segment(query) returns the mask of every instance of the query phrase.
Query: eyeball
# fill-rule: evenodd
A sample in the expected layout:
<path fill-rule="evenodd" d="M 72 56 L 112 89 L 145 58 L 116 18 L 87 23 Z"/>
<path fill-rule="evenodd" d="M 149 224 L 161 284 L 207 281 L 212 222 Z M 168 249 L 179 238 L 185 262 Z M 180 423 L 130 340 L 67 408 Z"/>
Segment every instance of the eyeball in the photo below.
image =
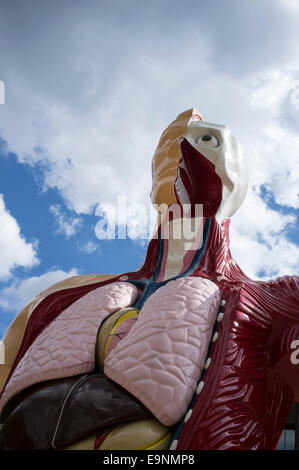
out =
<path fill-rule="evenodd" d="M 197 144 L 205 147 L 206 148 L 214 148 L 219 146 L 219 143 L 217 139 L 213 135 L 209 134 L 206 134 L 202 136 L 196 141 Z"/>

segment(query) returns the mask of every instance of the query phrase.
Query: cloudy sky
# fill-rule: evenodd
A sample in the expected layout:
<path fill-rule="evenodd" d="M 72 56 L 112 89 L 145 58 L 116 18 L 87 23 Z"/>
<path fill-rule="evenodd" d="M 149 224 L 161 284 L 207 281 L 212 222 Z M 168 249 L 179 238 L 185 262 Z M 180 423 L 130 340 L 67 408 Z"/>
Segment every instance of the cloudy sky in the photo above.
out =
<path fill-rule="evenodd" d="M 299 274 L 298 196 L 299 156 L 299 4 L 297 0 L 153 0 L 149 2 L 130 0 L 0 0 L 0 80 L 5 84 L 5 102 L 0 107 L 0 338 L 20 308 L 38 292 L 64 278 L 80 273 L 116 273 L 137 269 L 142 263 L 146 247 L 145 240 L 133 239 L 135 215 L 131 212 L 131 239 L 99 240 L 97 229 L 103 208 L 116 205 L 119 196 L 125 198 L 129 207 L 132 203 L 148 204 L 151 182 L 151 159 L 161 132 L 183 110 L 196 106 L 207 121 L 227 125 L 244 149 L 250 173 L 250 185 L 247 198 L 239 212 L 232 217 L 231 232 L 232 254 L 248 275 L 254 278 L 267 279 L 285 274 Z"/>

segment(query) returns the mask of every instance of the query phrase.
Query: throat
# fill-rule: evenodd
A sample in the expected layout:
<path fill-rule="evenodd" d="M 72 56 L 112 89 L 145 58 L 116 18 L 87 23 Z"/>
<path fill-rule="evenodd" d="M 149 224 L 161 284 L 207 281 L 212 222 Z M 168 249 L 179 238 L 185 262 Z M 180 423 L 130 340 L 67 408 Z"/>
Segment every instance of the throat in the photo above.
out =
<path fill-rule="evenodd" d="M 183 239 L 173 237 L 170 231 L 168 238 L 163 235 L 164 224 L 160 224 L 158 229 L 149 244 L 144 262 L 138 271 L 128 273 L 130 281 L 135 283 L 139 287 L 149 284 L 163 285 L 170 281 L 179 277 L 190 276 L 198 276 L 213 280 L 220 276 L 227 279 L 249 279 L 246 275 L 240 268 L 231 256 L 229 245 L 229 228 L 230 220 L 226 219 L 219 224 L 213 216 L 212 218 L 202 217 L 202 227 L 198 229 L 191 240 L 186 235 Z"/>
<path fill-rule="evenodd" d="M 137 286 L 140 290 L 141 294 L 133 308 L 141 309 L 146 299 L 161 287 L 169 282 L 182 277 L 192 276 L 205 278 L 217 282 L 222 279 L 248 279 L 231 257 L 229 247 L 229 239 L 228 235 L 229 223 L 229 219 L 223 221 L 221 225 L 216 222 L 215 218 L 203 218 L 201 227 L 197 227 L 192 238 L 185 236 L 181 238 L 176 238 L 171 231 L 164 233 L 167 228 L 163 222 L 149 244 L 145 261 L 139 271 L 129 273 L 127 281 Z"/>
<path fill-rule="evenodd" d="M 156 268 L 155 280 L 159 282 L 176 277 L 195 269 L 199 262 L 204 250 L 204 242 L 208 232 L 209 220 L 201 217 L 189 219 L 176 219 L 169 222 L 161 228 L 159 243 L 159 254 L 158 258 L 159 262 Z"/>

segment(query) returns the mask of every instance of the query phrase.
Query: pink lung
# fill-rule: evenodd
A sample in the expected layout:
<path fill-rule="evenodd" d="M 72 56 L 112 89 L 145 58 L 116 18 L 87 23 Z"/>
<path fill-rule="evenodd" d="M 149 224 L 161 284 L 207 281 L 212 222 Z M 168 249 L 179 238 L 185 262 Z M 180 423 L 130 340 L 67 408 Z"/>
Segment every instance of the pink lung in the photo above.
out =
<path fill-rule="evenodd" d="M 33 343 L 16 367 L 2 395 L 0 402 L 0 411 L 11 396 L 25 388 L 39 382 L 90 372 L 95 368 L 95 348 L 98 329 L 105 318 L 120 309 L 132 305 L 137 297 L 138 291 L 136 287 L 131 284 L 123 282 L 116 282 L 95 289 L 79 299 L 62 312 L 57 318 L 46 327 Z"/>
<path fill-rule="evenodd" d="M 135 396 L 164 424 L 168 426 L 178 422 L 184 414 L 191 399 L 204 366 L 213 328 L 221 299 L 219 288 L 211 281 L 196 277 L 188 277 L 171 281 L 148 298 L 136 320 L 130 322 L 125 332 L 127 335 L 111 348 L 105 362 L 105 374 Z M 133 304 L 138 295 L 137 287 L 125 282 L 116 282 L 93 290 L 75 302 L 50 323 L 37 338 L 20 361 L 7 385 L 0 402 L 1 409 L 9 398 L 26 387 L 42 381 L 91 372 L 95 366 L 95 346 L 98 329 L 105 318 L 119 309 Z"/>
<path fill-rule="evenodd" d="M 148 298 L 135 323 L 126 337 L 118 343 L 105 360 L 105 366 L 104 370 L 107 376 L 125 388 L 141 401 L 164 425 L 170 426 L 178 422 L 183 416 L 192 397 L 205 364 L 208 348 L 221 299 L 220 289 L 212 282 L 198 277 L 187 277 L 171 281 Z"/>

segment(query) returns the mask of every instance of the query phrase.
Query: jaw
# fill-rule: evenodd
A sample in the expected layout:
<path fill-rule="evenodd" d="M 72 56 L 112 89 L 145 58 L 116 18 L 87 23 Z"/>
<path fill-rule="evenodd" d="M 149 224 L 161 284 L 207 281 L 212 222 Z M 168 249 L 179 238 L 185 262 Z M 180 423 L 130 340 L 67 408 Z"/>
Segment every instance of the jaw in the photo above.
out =
<path fill-rule="evenodd" d="M 175 192 L 177 201 L 180 205 L 187 204 L 191 204 L 191 216 L 193 215 L 196 204 L 203 204 L 203 217 L 214 217 L 221 203 L 222 197 L 222 183 L 220 178 L 215 171 L 215 166 L 205 157 L 201 153 L 194 149 L 187 139 L 183 138 L 180 141 L 181 156 L 178 167 L 177 176 L 175 183 Z"/>

